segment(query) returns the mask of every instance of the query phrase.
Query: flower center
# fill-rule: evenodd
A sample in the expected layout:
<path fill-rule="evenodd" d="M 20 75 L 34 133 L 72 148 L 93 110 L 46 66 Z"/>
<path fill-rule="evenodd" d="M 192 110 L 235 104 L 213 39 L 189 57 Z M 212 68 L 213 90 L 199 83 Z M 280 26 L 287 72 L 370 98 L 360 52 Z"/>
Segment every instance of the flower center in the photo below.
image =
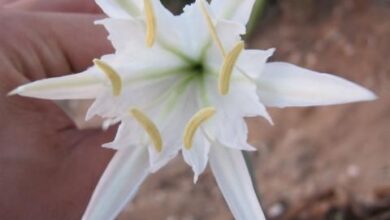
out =
<path fill-rule="evenodd" d="M 191 73 L 200 74 L 198 75 L 204 74 L 205 70 L 205 68 L 202 62 L 198 62 L 198 63 L 191 64 L 190 69 Z"/>

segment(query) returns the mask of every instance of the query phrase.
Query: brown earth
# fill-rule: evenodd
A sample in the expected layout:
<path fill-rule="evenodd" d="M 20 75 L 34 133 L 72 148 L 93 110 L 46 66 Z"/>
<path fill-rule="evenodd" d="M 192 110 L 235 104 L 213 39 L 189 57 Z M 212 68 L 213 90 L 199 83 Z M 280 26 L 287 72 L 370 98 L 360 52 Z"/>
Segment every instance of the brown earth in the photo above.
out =
<path fill-rule="evenodd" d="M 277 47 L 277 52 L 273 60 L 286 61 L 323 72 L 331 72 L 361 84 L 375 91 L 380 99 L 374 102 L 315 108 L 270 109 L 276 126 L 271 126 L 261 119 L 250 119 L 250 142 L 258 147 L 258 152 L 252 154 L 258 187 L 263 207 L 272 219 L 374 219 L 390 220 L 390 214 L 390 78 L 390 0 L 290 0 L 288 1 L 271 1 L 249 44 L 253 48 L 264 48 Z M 171 220 L 226 220 L 232 217 L 221 196 L 212 175 L 209 171 L 202 175 L 197 185 L 193 185 L 191 169 L 178 158 L 164 169 L 149 178 L 134 201 L 133 201 L 118 219 L 150 220 L 154 219 Z"/>

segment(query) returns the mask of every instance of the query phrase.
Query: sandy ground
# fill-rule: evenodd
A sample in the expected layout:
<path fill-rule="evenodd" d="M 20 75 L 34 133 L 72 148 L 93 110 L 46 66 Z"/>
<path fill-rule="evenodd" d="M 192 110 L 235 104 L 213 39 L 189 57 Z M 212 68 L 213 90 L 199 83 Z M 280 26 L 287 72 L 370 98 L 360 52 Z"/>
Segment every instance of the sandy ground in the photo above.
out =
<path fill-rule="evenodd" d="M 252 154 L 256 172 L 257 186 L 260 191 L 263 207 L 272 219 L 348 219 L 347 217 L 337 218 L 331 215 L 333 211 L 352 202 L 360 204 L 370 204 L 389 196 L 387 190 L 390 185 L 390 122 L 390 1 L 382 0 L 293 0 L 289 1 L 272 1 L 250 42 L 252 48 L 264 48 L 277 47 L 277 52 L 273 60 L 286 61 L 320 71 L 333 73 L 359 83 L 375 91 L 381 99 L 374 102 L 315 108 L 270 109 L 276 126 L 271 126 L 262 119 L 248 119 L 250 129 L 250 142 L 258 147 L 258 152 Z M 154 219 L 169 220 L 223 220 L 233 219 L 220 194 L 212 175 L 209 171 L 202 175 L 198 184 L 193 186 L 191 169 L 183 163 L 180 158 L 161 171 L 149 178 L 134 201 L 133 201 L 118 219 L 150 220 Z M 390 219 L 383 214 L 390 209 L 389 205 L 381 211 L 382 217 L 369 219 Z M 356 216 L 349 219 L 361 219 Z"/>

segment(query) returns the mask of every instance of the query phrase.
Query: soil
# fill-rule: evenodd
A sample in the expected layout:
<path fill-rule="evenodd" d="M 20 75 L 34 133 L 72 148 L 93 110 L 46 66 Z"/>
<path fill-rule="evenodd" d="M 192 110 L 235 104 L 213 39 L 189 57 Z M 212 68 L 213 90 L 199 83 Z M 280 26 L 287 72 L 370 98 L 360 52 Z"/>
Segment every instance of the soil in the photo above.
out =
<path fill-rule="evenodd" d="M 390 0 L 290 0 L 288 1 L 270 1 L 264 14 L 249 41 L 250 47 L 262 49 L 276 47 L 278 51 L 272 60 L 285 61 L 319 71 L 333 73 L 363 85 L 371 89 L 379 96 L 379 100 L 373 102 L 314 108 L 301 108 L 269 109 L 276 125 L 272 126 L 262 119 L 248 119 L 250 130 L 250 142 L 258 148 L 257 152 L 251 155 L 262 205 L 270 219 L 290 220 L 295 219 L 355 219 L 390 220 L 390 214 L 390 42 Z M 233 219 L 223 199 L 209 170 L 201 176 L 198 184 L 193 185 L 192 172 L 179 157 L 165 168 L 148 179 L 135 199 L 121 215 L 120 220 L 130 219 L 143 220 L 159 219 L 168 220 L 220 220 Z"/>

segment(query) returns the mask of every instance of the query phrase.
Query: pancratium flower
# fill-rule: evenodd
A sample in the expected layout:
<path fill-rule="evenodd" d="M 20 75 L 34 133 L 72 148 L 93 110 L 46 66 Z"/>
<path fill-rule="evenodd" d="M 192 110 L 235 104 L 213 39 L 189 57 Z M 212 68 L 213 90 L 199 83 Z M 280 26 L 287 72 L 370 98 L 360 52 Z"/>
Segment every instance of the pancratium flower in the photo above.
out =
<path fill-rule="evenodd" d="M 272 122 L 264 106 L 279 107 L 325 105 L 370 100 L 376 98 L 373 93 L 353 83 L 329 74 L 322 74 L 285 63 L 265 63 L 275 50 L 245 50 L 241 35 L 245 33 L 245 27 L 255 0 L 214 0 L 210 3 L 200 0 L 186 7 L 181 15 L 175 16 L 165 9 L 159 0 L 96 0 L 109 18 L 96 22 L 105 26 L 109 33 L 109 37 L 116 52 L 93 61 L 95 65 L 81 73 L 38 81 L 16 88 L 11 94 L 48 99 L 96 99 L 87 114 L 87 119 L 97 115 L 112 123 L 121 122 L 114 142 L 104 145 L 117 151 L 100 180 L 82 219 L 86 220 L 112 220 L 133 196 L 148 174 L 156 171 L 181 151 L 185 160 L 192 168 L 195 174 L 195 181 L 204 170 L 208 162 L 227 203 L 236 219 L 245 220 L 265 219 L 251 182 L 250 176 L 242 155 L 242 150 L 255 150 L 247 142 L 247 127 L 243 117 L 261 116 Z"/>

